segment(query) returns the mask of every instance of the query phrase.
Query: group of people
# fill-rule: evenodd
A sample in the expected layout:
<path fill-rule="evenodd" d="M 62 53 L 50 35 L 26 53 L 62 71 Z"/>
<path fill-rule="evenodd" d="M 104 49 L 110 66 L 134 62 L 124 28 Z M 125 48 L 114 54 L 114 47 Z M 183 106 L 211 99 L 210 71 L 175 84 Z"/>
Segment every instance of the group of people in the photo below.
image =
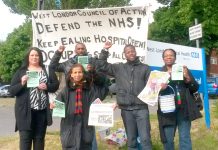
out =
<path fill-rule="evenodd" d="M 43 64 L 43 59 L 41 50 L 35 47 L 30 48 L 24 60 L 22 65 L 17 71 L 13 77 L 11 82 L 10 93 L 16 97 L 15 110 L 16 126 L 14 131 L 19 131 L 20 141 L 20 150 L 30 150 L 32 146 L 34 150 L 43 150 L 47 125 L 48 126 L 52 124 L 52 117 L 50 108 L 54 108 L 55 104 L 49 100 L 48 93 L 56 91 L 59 87 L 59 82 L 55 72 L 64 72 L 66 79 L 66 85 L 58 95 L 57 99 L 65 103 L 65 117 L 61 119 L 60 130 L 60 137 L 63 150 L 96 150 L 97 146 L 94 126 L 88 126 L 89 109 L 91 104 L 95 99 L 100 98 L 102 101 L 106 96 L 108 92 L 108 87 L 106 73 L 116 79 L 116 91 L 117 105 L 121 110 L 121 115 L 127 136 L 127 142 L 128 150 L 135 150 L 139 149 L 146 150 L 151 150 L 152 146 L 150 130 L 151 131 L 148 105 L 142 101 L 137 97 L 146 85 L 148 79 L 150 74 L 150 70 L 149 66 L 141 62 L 138 57 L 134 46 L 129 44 L 125 46 L 123 52 L 128 62 L 112 64 L 107 62 L 109 51 L 112 45 L 110 42 L 106 42 L 100 54 L 99 58 L 95 58 L 89 57 L 87 68 L 78 63 L 78 56 L 87 55 L 86 45 L 82 43 L 77 43 L 75 47 L 75 56 L 60 64 L 59 61 L 65 48 L 64 46 L 60 46 L 53 57 L 47 70 Z M 170 78 L 168 84 L 161 84 L 161 95 L 167 94 L 169 90 L 167 85 L 171 85 L 176 91 L 176 87 L 180 87 L 181 103 L 176 105 L 176 111 L 169 113 L 164 113 L 160 111 L 160 105 L 157 111 L 161 139 L 165 150 L 174 150 L 174 137 L 177 126 L 179 133 L 179 146 L 180 150 L 192 150 L 190 131 L 191 127 L 191 121 L 201 117 L 201 115 L 191 96 L 192 93 L 198 90 L 198 84 L 193 77 L 191 73 L 185 65 L 184 68 L 184 80 L 180 81 L 172 81 Z M 172 67 L 176 60 L 176 52 L 172 49 L 165 49 L 162 56 L 165 64 L 160 70 L 171 73 Z M 28 77 L 26 71 L 37 71 L 39 75 L 39 83 L 38 87 L 27 87 L 27 83 Z M 137 138 L 140 137 L 140 148 L 138 147 Z"/>

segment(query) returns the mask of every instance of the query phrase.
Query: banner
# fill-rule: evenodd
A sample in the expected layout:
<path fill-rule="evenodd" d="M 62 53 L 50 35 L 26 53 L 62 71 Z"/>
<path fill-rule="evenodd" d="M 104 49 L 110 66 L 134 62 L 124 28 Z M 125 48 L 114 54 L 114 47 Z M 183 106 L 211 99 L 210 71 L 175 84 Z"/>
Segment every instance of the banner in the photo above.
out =
<path fill-rule="evenodd" d="M 125 58 L 123 54 L 123 49 L 126 44 L 131 44 L 135 46 L 138 54 L 142 62 L 145 62 L 147 49 L 148 16 L 148 7 L 115 7 L 111 8 L 86 9 L 66 10 L 39 10 L 31 12 L 32 16 L 33 42 L 33 46 L 40 48 L 43 52 L 43 58 L 45 64 L 49 64 L 51 58 L 60 45 L 65 45 L 66 49 L 63 54 L 61 61 L 66 60 L 74 55 L 75 44 L 79 42 L 83 43 L 86 45 L 88 53 L 94 57 L 98 57 L 100 52 L 104 45 L 105 41 L 110 41 L 113 45 L 110 51 L 110 56 L 108 60 L 110 62 L 125 62 Z"/>

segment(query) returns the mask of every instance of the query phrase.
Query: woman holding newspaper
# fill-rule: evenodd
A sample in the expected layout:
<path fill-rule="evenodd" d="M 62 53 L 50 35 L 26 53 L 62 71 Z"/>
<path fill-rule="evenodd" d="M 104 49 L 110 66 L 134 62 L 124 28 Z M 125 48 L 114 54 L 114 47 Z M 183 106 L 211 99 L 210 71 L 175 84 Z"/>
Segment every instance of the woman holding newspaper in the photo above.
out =
<path fill-rule="evenodd" d="M 67 78 L 66 87 L 61 91 L 57 97 L 57 101 L 58 100 L 65 103 L 65 117 L 61 119 L 60 132 L 62 147 L 64 150 L 68 149 L 75 150 L 92 150 L 92 143 L 94 135 L 94 126 L 88 126 L 88 121 L 90 105 L 95 99 L 100 98 L 102 101 L 106 97 L 108 90 L 108 86 L 99 85 L 95 85 L 93 81 L 86 76 L 84 68 L 81 64 L 74 64 L 71 68 L 68 74 Z"/>
<path fill-rule="evenodd" d="M 193 97 L 191 95 L 198 90 L 199 86 L 195 80 L 191 73 L 186 66 L 175 64 L 176 58 L 176 52 L 172 49 L 164 49 L 162 56 L 165 65 L 161 68 L 161 71 L 169 72 L 170 76 L 169 83 L 162 85 L 162 91 L 160 92 L 158 110 L 157 112 L 158 116 L 159 125 L 161 140 L 164 146 L 164 150 L 174 150 L 174 138 L 177 126 L 178 127 L 179 139 L 179 150 L 191 150 L 192 146 L 190 133 L 191 125 L 191 121 L 201 117 L 200 111 L 198 110 L 197 105 L 195 105 Z"/>
<path fill-rule="evenodd" d="M 43 64 L 43 59 L 41 50 L 35 47 L 31 47 L 28 52 L 25 58 L 21 67 L 17 71 L 13 77 L 11 82 L 10 93 L 14 96 L 16 96 L 15 111 L 16 124 L 15 131 L 19 130 L 20 140 L 20 150 L 31 150 L 32 144 L 33 142 L 33 150 L 44 150 L 44 140 L 46 132 L 47 125 L 52 125 L 52 119 L 50 111 L 49 106 L 48 92 L 54 92 L 59 88 L 59 83 L 55 74 L 53 70 L 49 69 L 49 76 Z"/>

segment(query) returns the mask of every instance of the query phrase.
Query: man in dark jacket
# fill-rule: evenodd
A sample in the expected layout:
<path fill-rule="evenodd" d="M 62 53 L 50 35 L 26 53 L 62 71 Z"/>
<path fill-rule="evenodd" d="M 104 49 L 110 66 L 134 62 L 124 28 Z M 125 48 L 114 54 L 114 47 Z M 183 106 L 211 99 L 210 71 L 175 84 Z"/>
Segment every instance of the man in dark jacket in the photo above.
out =
<path fill-rule="evenodd" d="M 62 54 L 65 49 L 65 46 L 61 45 L 57 51 L 55 53 L 51 60 L 50 65 L 51 68 L 55 69 L 55 71 L 59 72 L 63 72 L 65 75 L 66 76 L 70 69 L 72 65 L 77 64 L 78 62 L 78 56 L 88 56 L 88 55 L 85 44 L 81 43 L 77 43 L 75 46 L 75 51 L 74 49 L 75 55 L 74 57 L 70 58 L 64 62 L 60 63 L 59 62 L 61 58 Z M 90 68 L 87 69 L 91 69 L 90 67 L 95 67 L 95 58 L 89 57 L 89 61 L 88 59 L 90 65 L 86 66 Z M 86 69 L 88 68 L 84 68 Z"/>
<path fill-rule="evenodd" d="M 149 112 L 147 104 L 146 104 L 136 97 L 143 89 L 146 85 L 150 72 L 149 66 L 140 62 L 139 57 L 136 56 L 136 51 L 134 45 L 126 45 L 124 48 L 124 52 L 127 62 L 125 63 L 121 63 L 111 64 L 107 62 L 107 59 L 109 54 L 108 49 L 113 45 L 109 42 L 106 42 L 104 48 L 101 52 L 98 63 L 101 70 L 104 71 L 108 74 L 112 75 L 116 80 L 117 91 L 116 92 L 117 104 L 121 110 L 121 114 L 127 135 L 128 141 L 128 150 L 137 150 L 137 136 L 141 137 L 140 138 L 140 143 L 143 150 L 151 150 L 152 148 L 151 144 L 150 127 Z"/>

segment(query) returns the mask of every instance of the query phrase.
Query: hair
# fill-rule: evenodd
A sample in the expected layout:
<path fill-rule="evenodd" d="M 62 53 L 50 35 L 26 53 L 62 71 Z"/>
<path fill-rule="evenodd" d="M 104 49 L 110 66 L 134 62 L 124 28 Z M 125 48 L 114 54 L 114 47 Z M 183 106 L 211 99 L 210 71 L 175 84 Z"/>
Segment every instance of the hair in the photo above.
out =
<path fill-rule="evenodd" d="M 176 51 L 175 50 L 171 48 L 168 48 L 164 50 L 162 54 L 162 58 L 164 58 L 164 55 L 166 51 L 172 51 L 176 59 Z"/>
<path fill-rule="evenodd" d="M 77 44 L 76 42 L 75 49 L 76 50 L 77 45 L 83 45 L 85 49 L 86 54 L 87 52 L 86 45 L 84 43 L 78 42 Z"/>
<path fill-rule="evenodd" d="M 27 52 L 23 61 L 21 68 L 28 68 L 29 64 L 29 56 L 31 51 L 33 50 L 37 52 L 39 56 L 39 66 L 44 67 L 43 61 L 43 57 L 42 52 L 39 48 L 35 47 L 30 47 Z"/>
<path fill-rule="evenodd" d="M 128 44 L 124 47 L 123 51 L 125 54 L 125 50 L 128 46 L 129 47 L 135 50 L 135 47 L 133 45 L 129 44 Z"/>

